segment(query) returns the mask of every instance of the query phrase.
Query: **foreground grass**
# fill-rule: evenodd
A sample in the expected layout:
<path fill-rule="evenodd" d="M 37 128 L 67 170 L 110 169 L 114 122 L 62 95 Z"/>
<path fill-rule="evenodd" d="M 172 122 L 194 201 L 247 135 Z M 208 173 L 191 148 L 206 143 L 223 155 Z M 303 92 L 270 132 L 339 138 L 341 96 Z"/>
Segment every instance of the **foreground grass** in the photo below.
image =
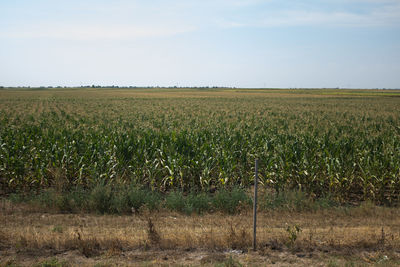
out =
<path fill-rule="evenodd" d="M 0 212 L 0 258 L 2 264 L 53 266 L 108 264 L 131 265 L 159 265 L 163 264 L 182 265 L 215 265 L 226 266 L 230 263 L 262 266 L 274 263 L 284 265 L 317 265 L 342 266 L 347 263 L 359 266 L 374 264 L 381 266 L 397 266 L 400 262 L 400 209 L 380 207 L 367 203 L 357 207 L 345 208 L 329 208 L 306 212 L 299 212 L 282 209 L 260 212 L 258 222 L 258 252 L 251 252 L 252 239 L 251 234 L 251 209 L 247 208 L 234 215 L 218 213 L 188 216 L 180 213 L 163 210 L 155 212 L 144 210 L 135 214 L 119 216 L 111 215 L 43 213 L 26 204 L 14 204 L 8 201 L 2 201 Z M 45 263 L 55 263 L 52 265 L 39 265 Z"/>

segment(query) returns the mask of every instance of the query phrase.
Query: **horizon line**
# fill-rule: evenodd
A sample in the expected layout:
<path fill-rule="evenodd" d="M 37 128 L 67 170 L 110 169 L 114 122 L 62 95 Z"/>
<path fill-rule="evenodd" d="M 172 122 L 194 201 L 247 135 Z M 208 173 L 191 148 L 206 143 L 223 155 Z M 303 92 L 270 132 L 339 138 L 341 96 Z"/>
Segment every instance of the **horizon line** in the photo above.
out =
<path fill-rule="evenodd" d="M 43 90 L 48 89 L 80 89 L 78 88 L 87 89 L 152 89 L 156 88 L 161 89 L 235 89 L 258 90 L 315 90 L 319 89 L 326 90 L 400 90 L 400 87 L 396 88 L 388 87 L 377 87 L 371 88 L 353 87 L 246 87 L 224 86 L 130 86 L 108 85 L 90 85 L 68 86 L 0 86 L 0 90 L 9 89 L 39 89 Z"/>

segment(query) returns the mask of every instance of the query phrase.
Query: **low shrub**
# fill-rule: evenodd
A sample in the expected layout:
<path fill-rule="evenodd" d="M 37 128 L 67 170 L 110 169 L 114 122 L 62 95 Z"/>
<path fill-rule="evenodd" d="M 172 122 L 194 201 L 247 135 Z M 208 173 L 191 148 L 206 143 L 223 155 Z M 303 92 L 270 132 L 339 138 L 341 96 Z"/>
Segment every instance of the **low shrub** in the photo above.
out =
<path fill-rule="evenodd" d="M 206 212 L 210 212 L 214 210 L 214 209 L 211 196 L 203 192 L 199 193 L 191 193 L 187 196 L 186 200 L 185 211 L 186 214 L 190 214 L 194 212 L 198 214 L 202 214 Z"/>
<path fill-rule="evenodd" d="M 185 210 L 186 205 L 185 201 L 186 202 L 182 192 L 177 191 L 173 191 L 167 195 L 165 201 L 165 207 L 170 210 L 180 212 L 184 212 Z"/>
<path fill-rule="evenodd" d="M 213 205 L 216 209 L 217 210 L 225 212 L 231 214 L 233 214 L 237 212 L 239 207 L 248 206 L 252 205 L 252 201 L 250 197 L 246 194 L 245 190 L 244 190 L 240 188 L 235 188 L 231 190 L 224 189 L 217 191 L 213 199 Z"/>
<path fill-rule="evenodd" d="M 278 210 L 301 211 L 314 211 L 320 209 L 332 207 L 338 205 L 333 199 L 328 196 L 319 198 L 314 198 L 301 191 L 283 191 L 278 193 L 270 192 L 265 192 L 259 195 L 259 206 L 261 210 Z"/>
<path fill-rule="evenodd" d="M 127 214 L 139 212 L 144 205 L 149 210 L 158 210 L 161 208 L 189 215 L 194 213 L 199 214 L 218 211 L 224 213 L 233 214 L 238 212 L 242 209 L 250 208 L 252 204 L 252 197 L 250 193 L 243 188 L 221 189 L 213 193 L 203 192 L 193 192 L 187 193 L 180 191 L 172 191 L 168 193 L 163 193 L 144 188 L 140 188 L 136 186 L 115 186 L 100 184 L 92 188 L 86 189 L 77 187 L 66 192 L 59 192 L 52 188 L 28 195 L 26 194 L 13 194 L 8 197 L 11 202 L 18 203 L 24 202 L 32 204 L 36 206 L 54 210 L 61 212 L 93 212 L 101 214 Z M 285 191 L 277 193 L 265 191 L 259 192 L 258 205 L 260 210 L 313 211 L 321 209 L 336 207 L 340 204 L 333 200 L 330 196 L 315 198 L 300 191 Z"/>
<path fill-rule="evenodd" d="M 112 212 L 113 210 L 112 211 L 113 196 L 111 188 L 109 185 L 96 185 L 98 186 L 94 187 L 92 191 L 90 192 L 88 201 L 89 203 L 89 208 L 94 211 L 102 214 Z"/>

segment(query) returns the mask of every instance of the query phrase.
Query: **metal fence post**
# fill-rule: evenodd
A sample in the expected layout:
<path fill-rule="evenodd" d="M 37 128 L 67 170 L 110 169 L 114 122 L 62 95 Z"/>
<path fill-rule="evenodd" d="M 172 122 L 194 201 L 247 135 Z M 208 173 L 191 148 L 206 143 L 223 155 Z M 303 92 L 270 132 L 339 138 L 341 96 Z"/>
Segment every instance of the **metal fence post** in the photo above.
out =
<path fill-rule="evenodd" d="M 255 162 L 255 171 L 254 190 L 253 217 L 253 250 L 256 251 L 256 230 L 257 212 L 257 195 L 258 177 L 258 159 L 256 159 Z"/>

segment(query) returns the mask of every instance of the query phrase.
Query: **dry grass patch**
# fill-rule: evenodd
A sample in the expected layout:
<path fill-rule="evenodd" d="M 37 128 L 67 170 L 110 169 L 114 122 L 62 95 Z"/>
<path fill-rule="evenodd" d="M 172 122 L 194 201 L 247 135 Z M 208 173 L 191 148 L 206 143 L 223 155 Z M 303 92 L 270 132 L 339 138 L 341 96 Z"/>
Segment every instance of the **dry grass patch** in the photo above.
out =
<path fill-rule="evenodd" d="M 264 212 L 259 214 L 258 227 L 258 249 L 256 253 L 251 252 L 252 236 L 251 210 L 243 210 L 241 214 L 229 215 L 216 213 L 212 214 L 186 216 L 181 214 L 163 211 L 159 212 L 143 212 L 129 216 L 122 216 L 79 214 L 58 214 L 30 212 L 24 207 L 14 207 L 10 204 L 4 205 L 0 217 L 0 239 L 1 253 L 29 259 L 37 258 L 37 253 L 46 259 L 55 256 L 64 259 L 65 253 L 74 251 L 86 259 L 91 259 L 97 262 L 101 259 L 109 259 L 114 262 L 159 264 L 164 263 L 173 264 L 225 264 L 231 260 L 256 265 L 277 263 L 313 265 L 320 263 L 331 263 L 335 266 L 340 266 L 349 261 L 365 263 L 377 263 L 381 261 L 390 264 L 400 261 L 400 209 L 375 207 L 368 210 L 364 207 L 357 207 L 346 209 L 332 209 L 313 212 L 296 212 L 282 211 Z M 146 255 L 141 258 L 142 252 Z"/>

